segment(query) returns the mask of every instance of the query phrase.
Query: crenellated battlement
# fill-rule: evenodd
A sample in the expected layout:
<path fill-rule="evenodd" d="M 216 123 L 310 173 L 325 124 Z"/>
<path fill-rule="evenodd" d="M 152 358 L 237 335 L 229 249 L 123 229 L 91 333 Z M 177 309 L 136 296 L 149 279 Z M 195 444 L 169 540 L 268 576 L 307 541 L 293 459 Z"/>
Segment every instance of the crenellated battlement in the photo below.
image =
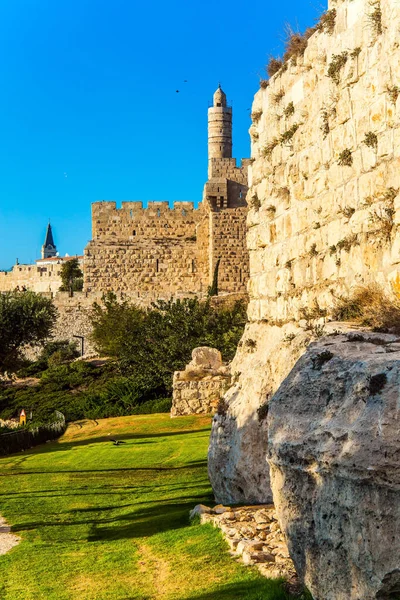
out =
<path fill-rule="evenodd" d="M 193 202 L 183 201 L 175 202 L 172 206 L 166 201 L 150 201 L 145 208 L 142 202 L 136 201 L 123 201 L 119 209 L 115 201 L 95 202 L 92 206 L 92 218 L 93 240 L 103 240 L 112 237 L 114 241 L 136 241 L 141 235 L 147 238 L 174 237 L 194 237 L 196 226 L 203 216 L 202 203 L 196 209 Z"/>

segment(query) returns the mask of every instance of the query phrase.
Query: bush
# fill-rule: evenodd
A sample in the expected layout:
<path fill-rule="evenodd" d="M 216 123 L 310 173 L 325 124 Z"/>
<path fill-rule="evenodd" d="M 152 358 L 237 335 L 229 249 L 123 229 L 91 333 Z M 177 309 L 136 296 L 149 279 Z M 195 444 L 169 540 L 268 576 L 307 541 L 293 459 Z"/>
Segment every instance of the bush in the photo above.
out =
<path fill-rule="evenodd" d="M 24 361 L 22 355 L 23 347 L 42 344 L 51 334 L 55 321 L 57 312 L 51 300 L 33 292 L 6 292 L 0 294 L 0 372 L 17 370 Z"/>
<path fill-rule="evenodd" d="M 389 331 L 397 334 L 400 333 L 400 300 L 394 295 L 385 293 L 380 286 L 374 284 L 357 288 L 346 298 L 342 297 L 336 300 L 332 313 L 334 319 L 340 321 L 352 321 L 358 324 L 369 327 L 377 331 Z"/>

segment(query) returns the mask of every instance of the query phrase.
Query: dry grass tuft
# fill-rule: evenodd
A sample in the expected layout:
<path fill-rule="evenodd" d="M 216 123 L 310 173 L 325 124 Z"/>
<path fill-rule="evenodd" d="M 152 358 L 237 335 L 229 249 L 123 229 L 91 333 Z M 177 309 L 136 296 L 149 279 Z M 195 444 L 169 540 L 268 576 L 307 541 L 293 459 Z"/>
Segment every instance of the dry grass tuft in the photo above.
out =
<path fill-rule="evenodd" d="M 281 70 L 283 64 L 282 60 L 271 57 L 267 65 L 266 70 L 269 77 L 271 77 Z"/>
<path fill-rule="evenodd" d="M 342 297 L 337 299 L 332 312 L 333 319 L 340 321 L 352 321 L 360 325 L 370 327 L 376 331 L 400 333 L 400 299 L 393 294 L 387 294 L 378 284 L 371 284 L 367 286 L 355 288 L 352 294 L 346 298 Z"/>

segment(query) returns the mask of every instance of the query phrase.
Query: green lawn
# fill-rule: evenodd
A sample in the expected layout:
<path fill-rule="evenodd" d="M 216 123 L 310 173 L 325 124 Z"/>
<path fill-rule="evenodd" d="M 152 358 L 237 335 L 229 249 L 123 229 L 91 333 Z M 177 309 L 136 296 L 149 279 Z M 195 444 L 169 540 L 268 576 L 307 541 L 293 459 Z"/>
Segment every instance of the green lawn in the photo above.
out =
<path fill-rule="evenodd" d="M 211 419 L 204 417 L 187 417 L 171 420 L 167 414 L 116 418 L 70 425 L 61 440 L 10 457 L 0 458 L 0 511 L 23 541 L 9 553 L 0 557 L 0 600 L 90 600 L 159 600 L 233 600 L 280 600 L 286 597 L 279 583 L 266 580 L 254 569 L 241 565 L 230 556 L 220 533 L 210 526 L 189 525 L 188 511 L 198 502 L 213 503 L 207 475 L 206 456 Z M 108 435 L 127 441 L 123 445 L 113 446 Z"/>

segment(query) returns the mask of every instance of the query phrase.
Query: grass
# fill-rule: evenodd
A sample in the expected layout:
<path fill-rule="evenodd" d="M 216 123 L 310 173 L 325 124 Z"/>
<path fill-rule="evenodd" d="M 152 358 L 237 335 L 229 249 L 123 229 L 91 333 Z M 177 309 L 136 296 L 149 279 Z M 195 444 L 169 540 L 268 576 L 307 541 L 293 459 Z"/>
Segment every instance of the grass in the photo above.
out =
<path fill-rule="evenodd" d="M 333 315 L 334 320 L 343 321 L 350 321 L 360 325 L 369 327 L 376 331 L 382 331 L 400 334 L 400 301 L 395 294 L 387 294 L 378 284 L 371 284 L 365 287 L 360 286 L 354 289 L 348 297 L 342 297 L 337 299 L 333 311 Z"/>
<path fill-rule="evenodd" d="M 210 417 L 184 417 L 172 420 L 166 414 L 114 418 L 70 424 L 64 436 L 59 440 L 28 451 L 0 459 L 1 512 L 23 541 L 9 553 L 0 557 L 0 597 L 4 600 L 173 600 L 283 600 L 288 598 L 280 582 L 263 579 L 255 569 L 239 564 L 228 553 L 226 544 L 219 531 L 210 526 L 189 525 L 188 511 L 198 502 L 213 503 L 211 490 L 207 475 L 206 456 L 210 427 Z M 119 446 L 112 445 L 109 435 L 127 442 Z"/>

